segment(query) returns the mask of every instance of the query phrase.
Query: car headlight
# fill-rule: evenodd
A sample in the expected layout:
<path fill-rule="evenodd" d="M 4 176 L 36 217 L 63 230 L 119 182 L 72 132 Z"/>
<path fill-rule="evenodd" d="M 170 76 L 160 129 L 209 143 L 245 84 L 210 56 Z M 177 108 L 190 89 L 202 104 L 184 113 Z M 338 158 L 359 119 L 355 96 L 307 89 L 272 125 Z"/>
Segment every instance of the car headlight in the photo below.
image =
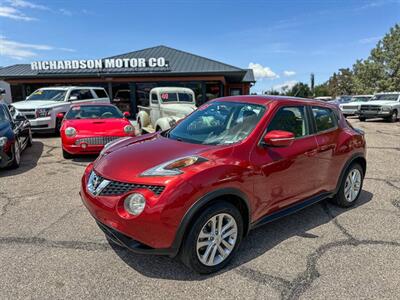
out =
<path fill-rule="evenodd" d="M 50 116 L 51 114 L 52 109 L 50 108 L 40 108 L 36 110 L 36 118 L 45 117 Z"/>
<path fill-rule="evenodd" d="M 66 136 L 71 137 L 77 136 L 76 135 L 77 132 L 75 128 L 71 127 L 67 127 L 65 130 L 65 132 Z"/>
<path fill-rule="evenodd" d="M 124 128 L 124 132 L 128 134 L 134 132 L 134 127 L 131 125 L 126 125 Z"/>
<path fill-rule="evenodd" d="M 390 107 L 381 107 L 381 110 L 384 111 L 390 111 L 391 110 Z"/>
<path fill-rule="evenodd" d="M 4 147 L 2 146 L 6 145 L 7 141 L 8 141 L 7 137 L 0 137 L 0 147 Z"/>
<path fill-rule="evenodd" d="M 128 213 L 136 216 L 142 213 L 144 209 L 146 204 L 146 200 L 144 196 L 142 194 L 138 193 L 134 193 L 130 195 L 124 200 L 124 208 Z"/>
<path fill-rule="evenodd" d="M 198 156 L 190 156 L 181 158 L 169 161 L 147 170 L 140 174 L 140 176 L 171 176 L 178 175 L 183 173 L 182 169 L 191 165 L 202 162 L 207 161 L 206 159 Z"/>

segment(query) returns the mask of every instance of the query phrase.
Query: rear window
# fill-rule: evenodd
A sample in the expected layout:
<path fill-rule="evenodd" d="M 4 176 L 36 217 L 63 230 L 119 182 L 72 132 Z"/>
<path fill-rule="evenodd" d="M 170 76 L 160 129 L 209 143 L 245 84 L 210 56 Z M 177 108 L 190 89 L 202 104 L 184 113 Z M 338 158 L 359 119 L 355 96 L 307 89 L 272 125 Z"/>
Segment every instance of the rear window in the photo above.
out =
<path fill-rule="evenodd" d="M 94 91 L 98 98 L 108 98 L 108 96 L 105 90 L 103 89 L 95 89 Z"/>
<path fill-rule="evenodd" d="M 184 93 L 180 93 L 178 94 L 179 100 L 179 101 L 184 102 L 193 102 L 193 98 L 191 94 Z"/>
<path fill-rule="evenodd" d="M 76 119 L 98 119 L 119 118 L 123 118 L 123 114 L 118 108 L 114 106 L 100 105 L 86 105 L 84 106 L 74 106 L 70 109 L 65 118 L 69 120 Z"/>
<path fill-rule="evenodd" d="M 313 114 L 318 132 L 329 130 L 335 128 L 337 125 L 337 119 L 334 113 L 331 109 L 322 107 L 312 107 Z"/>

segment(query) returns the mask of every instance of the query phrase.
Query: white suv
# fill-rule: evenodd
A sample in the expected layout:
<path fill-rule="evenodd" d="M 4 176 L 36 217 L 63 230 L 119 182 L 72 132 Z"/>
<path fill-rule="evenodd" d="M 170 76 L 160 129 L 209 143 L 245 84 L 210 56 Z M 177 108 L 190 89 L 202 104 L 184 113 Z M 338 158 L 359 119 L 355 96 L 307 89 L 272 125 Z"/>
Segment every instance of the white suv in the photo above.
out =
<path fill-rule="evenodd" d="M 369 102 L 360 104 L 357 113 L 360 121 L 364 121 L 369 118 L 382 118 L 388 121 L 393 122 L 397 122 L 400 111 L 400 92 L 392 92 L 388 93 L 379 93 L 375 94 L 373 98 Z"/>
<path fill-rule="evenodd" d="M 39 132 L 54 132 L 58 133 L 61 125 L 61 120 L 60 116 L 68 111 L 72 103 L 74 104 L 81 103 L 110 103 L 109 97 L 104 89 L 99 87 L 66 86 L 67 87 L 50 87 L 38 89 L 30 95 L 24 101 L 12 103 L 14 107 L 27 117 L 31 124 L 32 131 Z"/>

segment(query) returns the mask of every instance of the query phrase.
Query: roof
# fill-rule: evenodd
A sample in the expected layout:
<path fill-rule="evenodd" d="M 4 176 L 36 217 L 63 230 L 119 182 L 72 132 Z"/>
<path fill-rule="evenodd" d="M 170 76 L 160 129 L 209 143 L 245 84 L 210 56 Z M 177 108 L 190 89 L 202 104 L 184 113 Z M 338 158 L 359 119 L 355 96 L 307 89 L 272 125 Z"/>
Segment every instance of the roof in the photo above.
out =
<path fill-rule="evenodd" d="M 79 89 L 103 89 L 104 91 L 104 88 L 96 86 L 53 86 L 49 87 L 44 87 L 39 89 L 44 90 L 62 90 Z"/>
<path fill-rule="evenodd" d="M 86 77 L 111 76 L 132 76 L 132 72 L 136 76 L 149 76 L 157 74 L 157 76 L 169 76 L 173 75 L 177 76 L 192 75 L 226 75 L 244 82 L 255 82 L 253 71 L 240 68 L 214 60 L 162 45 L 154 47 L 148 48 L 102 59 L 104 61 L 105 59 L 144 58 L 147 60 L 151 58 L 164 57 L 167 63 L 167 67 L 158 67 L 130 68 L 84 69 L 56 70 L 32 70 L 30 64 L 17 64 L 0 69 L 0 78 L 6 79 L 19 78 L 46 77 L 73 77 L 82 76 Z"/>

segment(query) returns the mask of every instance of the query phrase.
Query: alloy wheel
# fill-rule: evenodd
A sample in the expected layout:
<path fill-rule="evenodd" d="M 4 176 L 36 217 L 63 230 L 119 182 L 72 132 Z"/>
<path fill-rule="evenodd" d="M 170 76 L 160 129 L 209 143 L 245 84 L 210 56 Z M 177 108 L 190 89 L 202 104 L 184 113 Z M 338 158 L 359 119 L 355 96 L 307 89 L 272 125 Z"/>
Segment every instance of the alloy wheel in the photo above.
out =
<path fill-rule="evenodd" d="M 357 197 L 360 192 L 361 188 L 361 183 L 362 177 L 360 171 L 357 169 L 352 169 L 349 173 L 346 179 L 344 190 L 344 193 L 345 197 L 348 202 L 353 202 Z"/>
<path fill-rule="evenodd" d="M 219 264 L 225 260 L 231 253 L 236 245 L 238 234 L 238 229 L 236 221 L 230 214 L 222 213 L 213 216 L 208 220 L 202 228 L 197 239 L 196 248 L 197 255 L 201 263 L 207 266 L 214 266 Z"/>

